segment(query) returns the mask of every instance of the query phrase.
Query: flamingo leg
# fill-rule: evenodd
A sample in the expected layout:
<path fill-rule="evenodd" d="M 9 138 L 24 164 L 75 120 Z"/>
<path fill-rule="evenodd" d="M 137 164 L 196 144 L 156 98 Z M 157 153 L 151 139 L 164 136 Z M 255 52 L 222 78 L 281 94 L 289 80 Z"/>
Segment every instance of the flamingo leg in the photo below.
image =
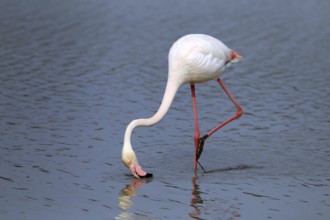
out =
<path fill-rule="evenodd" d="M 241 117 L 243 113 L 243 109 L 242 108 L 234 98 L 221 80 L 222 79 L 218 78 L 217 81 L 237 109 L 236 114 L 228 119 L 224 121 L 217 126 L 210 130 L 207 134 L 202 137 L 200 137 L 200 132 L 198 123 L 197 106 L 196 101 L 195 88 L 194 84 L 191 84 L 192 101 L 194 114 L 195 128 L 194 142 L 195 146 L 194 163 L 194 170 L 196 171 L 198 160 L 203 150 L 204 144 L 207 138 L 209 137 L 221 128 L 223 127 L 232 121 Z M 205 172 L 204 168 L 201 165 L 201 167 L 204 171 Z"/>
<path fill-rule="evenodd" d="M 241 117 L 243 113 L 243 109 L 242 108 L 234 98 L 224 84 L 220 79 L 219 77 L 217 80 L 217 81 L 222 88 L 225 92 L 229 98 L 235 106 L 237 109 L 236 114 L 228 119 L 224 121 L 217 126 L 215 127 L 211 130 L 204 136 L 204 140 L 202 140 L 203 142 L 210 136 L 218 130 L 232 121 Z"/>
<path fill-rule="evenodd" d="M 198 160 L 197 156 L 198 144 L 199 146 L 200 132 L 198 122 L 197 106 L 196 101 L 195 89 L 195 85 L 192 83 L 191 82 L 191 87 L 192 101 L 194 116 L 195 131 L 194 140 L 195 151 L 194 152 L 194 169 L 196 172 L 197 164 L 197 160 Z"/>

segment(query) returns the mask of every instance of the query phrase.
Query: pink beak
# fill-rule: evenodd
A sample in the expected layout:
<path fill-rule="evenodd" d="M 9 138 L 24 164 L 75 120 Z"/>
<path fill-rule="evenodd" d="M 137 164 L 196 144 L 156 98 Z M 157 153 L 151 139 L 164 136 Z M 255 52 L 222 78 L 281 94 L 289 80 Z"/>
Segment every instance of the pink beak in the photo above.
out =
<path fill-rule="evenodd" d="M 232 54 L 231 57 L 232 55 L 231 60 L 237 59 L 241 59 L 243 57 L 236 52 L 237 51 L 232 50 Z"/>

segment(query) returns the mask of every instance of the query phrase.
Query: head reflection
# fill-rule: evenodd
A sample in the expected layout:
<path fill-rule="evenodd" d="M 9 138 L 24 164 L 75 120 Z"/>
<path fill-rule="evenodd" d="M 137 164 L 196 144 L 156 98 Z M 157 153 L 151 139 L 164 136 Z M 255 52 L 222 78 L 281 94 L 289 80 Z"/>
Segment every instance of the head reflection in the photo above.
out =
<path fill-rule="evenodd" d="M 125 210 L 129 209 L 133 204 L 133 203 L 131 200 L 131 198 L 136 196 L 136 193 L 139 188 L 144 184 L 146 183 L 146 181 L 142 179 L 139 179 L 133 178 L 130 184 L 125 186 L 121 191 L 121 192 L 118 198 L 118 202 L 120 207 Z"/>
<path fill-rule="evenodd" d="M 143 186 L 145 184 L 151 181 L 150 179 L 139 179 L 133 178 L 130 184 L 125 186 L 121 191 L 118 197 L 118 204 L 119 206 L 122 210 L 120 214 L 116 217 L 116 219 L 121 220 L 131 220 L 136 219 L 134 214 L 129 212 L 130 207 L 132 207 L 134 203 L 133 204 L 132 198 L 136 196 L 137 194 L 137 190 Z"/>

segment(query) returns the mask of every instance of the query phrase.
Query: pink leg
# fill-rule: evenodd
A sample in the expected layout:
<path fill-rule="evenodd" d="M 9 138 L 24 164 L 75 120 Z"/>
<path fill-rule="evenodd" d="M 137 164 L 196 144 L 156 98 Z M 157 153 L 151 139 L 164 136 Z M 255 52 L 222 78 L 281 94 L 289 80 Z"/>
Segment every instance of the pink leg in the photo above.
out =
<path fill-rule="evenodd" d="M 195 128 L 194 143 L 195 147 L 194 156 L 194 169 L 196 172 L 197 164 L 197 155 L 196 155 L 198 147 L 200 135 L 200 132 L 198 122 L 197 108 L 196 101 L 195 90 L 195 86 L 196 85 L 192 84 L 191 85 L 192 102 L 194 115 Z"/>
<path fill-rule="evenodd" d="M 230 93 L 228 89 L 225 86 L 223 82 L 219 79 L 218 78 L 217 81 L 229 98 L 233 103 L 237 109 L 237 111 L 235 115 L 221 123 L 217 126 L 211 130 L 205 135 L 202 137 L 200 137 L 200 133 L 198 123 L 197 109 L 195 92 L 195 88 L 194 84 L 191 84 L 192 101 L 193 105 L 194 114 L 195 126 L 195 131 L 194 142 L 195 146 L 194 165 L 194 170 L 196 171 L 198 160 L 203 150 L 205 140 L 213 134 L 218 130 L 232 121 L 242 116 L 243 112 L 243 110 L 241 107 Z M 205 171 L 203 167 L 201 165 L 201 168 Z"/>
<path fill-rule="evenodd" d="M 205 139 L 210 136 L 218 130 L 229 123 L 230 122 L 242 116 L 243 112 L 243 110 L 236 100 L 234 98 L 230 93 L 228 89 L 227 89 L 222 81 L 218 77 L 217 81 L 222 88 L 225 92 L 229 98 L 233 103 L 237 109 L 237 111 L 235 115 L 225 121 L 221 123 L 210 131 L 203 137 L 208 136 Z"/>

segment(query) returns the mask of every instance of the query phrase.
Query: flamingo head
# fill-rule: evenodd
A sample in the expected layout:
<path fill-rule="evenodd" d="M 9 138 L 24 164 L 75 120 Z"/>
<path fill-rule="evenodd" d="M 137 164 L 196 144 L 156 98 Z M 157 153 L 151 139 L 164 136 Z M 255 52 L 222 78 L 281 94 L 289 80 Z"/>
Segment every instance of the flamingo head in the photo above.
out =
<path fill-rule="evenodd" d="M 233 50 L 231 50 L 231 57 L 230 62 L 232 63 L 236 63 L 242 60 L 242 56 L 235 51 Z"/>
<path fill-rule="evenodd" d="M 122 160 L 126 167 L 128 167 L 132 174 L 137 178 L 149 178 L 153 176 L 152 174 L 145 172 L 139 164 L 136 156 L 133 150 L 122 151 Z"/>

